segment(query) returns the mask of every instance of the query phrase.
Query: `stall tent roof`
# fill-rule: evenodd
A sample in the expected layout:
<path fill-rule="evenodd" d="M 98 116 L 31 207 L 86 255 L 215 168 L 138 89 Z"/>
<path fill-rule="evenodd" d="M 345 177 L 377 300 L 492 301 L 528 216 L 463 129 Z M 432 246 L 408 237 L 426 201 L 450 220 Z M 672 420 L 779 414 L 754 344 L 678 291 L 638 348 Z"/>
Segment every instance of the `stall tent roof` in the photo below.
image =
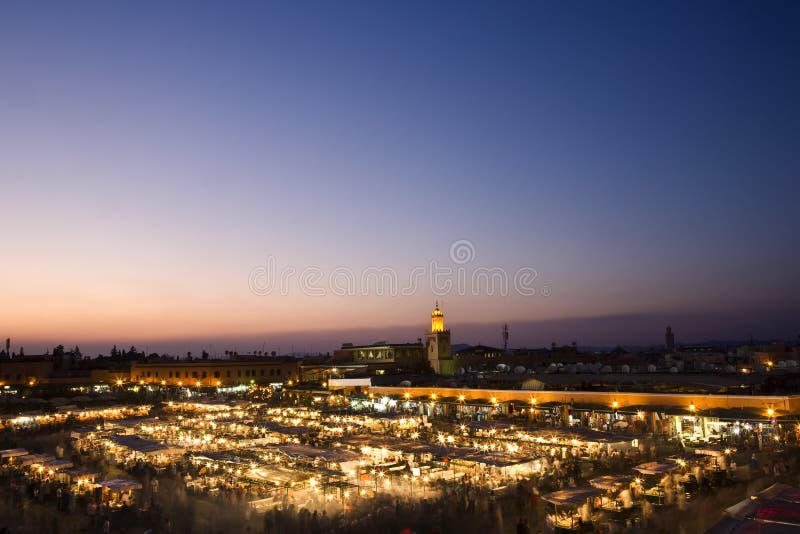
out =
<path fill-rule="evenodd" d="M 112 491 L 121 491 L 141 489 L 142 487 L 141 483 L 135 480 L 125 479 L 109 479 L 111 480 L 106 480 L 99 483 L 100 486 L 107 488 Z"/>
<path fill-rule="evenodd" d="M 8 449 L 0 451 L 0 458 L 10 458 L 20 456 L 24 456 L 28 454 L 28 450 L 20 448 L 15 449 Z"/>
<path fill-rule="evenodd" d="M 589 480 L 590 485 L 597 488 L 605 490 L 616 490 L 629 485 L 633 478 L 629 476 L 603 475 Z"/>
<path fill-rule="evenodd" d="M 581 506 L 588 498 L 602 494 L 602 491 L 593 487 L 577 487 L 556 491 L 542 496 L 542 500 L 561 506 Z"/>
<path fill-rule="evenodd" d="M 332 449 L 293 444 L 285 444 L 272 448 L 291 458 L 318 458 L 328 462 L 335 462 L 340 463 L 358 460 L 359 456 L 355 452 L 339 449 Z"/>
<path fill-rule="evenodd" d="M 664 474 L 672 471 L 680 467 L 676 464 L 671 464 L 655 462 L 649 462 L 647 463 L 641 464 L 633 468 L 635 470 L 643 474 L 647 475 L 660 474 Z"/>
<path fill-rule="evenodd" d="M 142 454 L 164 453 L 181 450 L 155 441 L 144 439 L 134 435 L 115 435 L 107 438 L 117 445 Z"/>

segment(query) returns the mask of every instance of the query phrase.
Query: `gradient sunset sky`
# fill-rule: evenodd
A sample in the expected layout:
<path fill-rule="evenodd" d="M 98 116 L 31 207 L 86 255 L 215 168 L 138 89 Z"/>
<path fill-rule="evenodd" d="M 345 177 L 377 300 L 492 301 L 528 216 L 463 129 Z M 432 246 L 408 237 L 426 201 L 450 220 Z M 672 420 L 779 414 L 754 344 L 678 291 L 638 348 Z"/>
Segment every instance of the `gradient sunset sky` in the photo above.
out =
<path fill-rule="evenodd" d="M 500 344 L 498 324 L 512 323 L 512 345 L 624 343 L 658 343 L 668 321 L 684 341 L 726 337 L 792 337 L 800 333 L 800 215 L 800 3 L 794 2 L 284 2 L 5 2 L 0 3 L 0 229 L 0 336 L 35 353 L 57 342 L 103 347 L 112 342 L 158 350 L 196 350 L 200 346 L 329 350 L 342 341 L 413 340 L 423 333 L 434 301 L 442 300 L 455 342 Z M 309 296 L 292 280 L 286 293 L 255 294 L 252 277 L 271 258 L 282 268 L 348 269 L 358 277 L 370 266 L 392 268 L 404 284 L 417 266 L 496 267 L 511 275 L 521 268 L 536 269 L 535 295 L 489 295 L 484 291 L 435 295 L 425 277 L 410 295 L 378 295 L 360 286 L 353 295 Z M 463 265 L 452 262 L 451 244 L 466 239 L 476 255 Z"/>

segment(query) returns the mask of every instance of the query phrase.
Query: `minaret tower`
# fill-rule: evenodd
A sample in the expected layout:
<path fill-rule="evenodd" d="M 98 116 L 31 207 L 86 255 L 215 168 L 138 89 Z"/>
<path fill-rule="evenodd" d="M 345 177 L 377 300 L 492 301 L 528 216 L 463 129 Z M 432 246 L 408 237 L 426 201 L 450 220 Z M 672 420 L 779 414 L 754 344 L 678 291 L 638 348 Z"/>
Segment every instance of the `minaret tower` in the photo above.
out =
<path fill-rule="evenodd" d="M 450 331 L 444 327 L 444 318 L 443 313 L 440 309 L 437 302 L 431 316 L 431 327 L 430 331 L 426 333 L 426 348 L 429 361 L 434 372 L 441 375 L 451 376 L 455 374 L 455 364 L 451 352 L 451 342 Z"/>
<path fill-rule="evenodd" d="M 671 326 L 667 326 L 665 334 L 665 349 L 670 352 L 675 352 L 675 338 Z"/>

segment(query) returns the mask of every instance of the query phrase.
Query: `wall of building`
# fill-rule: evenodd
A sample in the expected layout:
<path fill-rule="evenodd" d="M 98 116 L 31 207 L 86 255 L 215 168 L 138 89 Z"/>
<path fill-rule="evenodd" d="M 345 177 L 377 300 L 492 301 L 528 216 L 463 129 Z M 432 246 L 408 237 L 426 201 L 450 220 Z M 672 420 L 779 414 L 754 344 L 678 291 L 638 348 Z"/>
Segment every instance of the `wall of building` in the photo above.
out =
<path fill-rule="evenodd" d="M 466 389 L 431 387 L 403 388 L 399 387 L 382 387 L 372 386 L 368 391 L 376 396 L 409 394 L 414 397 L 422 396 L 429 397 L 434 394 L 439 398 L 450 397 L 459 399 L 463 394 L 464 401 L 495 398 L 498 403 L 507 402 L 517 402 L 529 405 L 534 398 L 537 404 L 552 402 L 572 404 L 592 404 L 612 406 L 615 401 L 620 409 L 628 406 L 666 406 L 686 408 L 693 404 L 698 412 L 714 408 L 721 409 L 752 409 L 766 412 L 773 408 L 775 416 L 800 413 L 800 395 L 780 396 L 752 395 L 702 395 L 625 392 L 543 391 Z"/>
<path fill-rule="evenodd" d="M 53 372 L 53 364 L 52 360 L 21 360 L 4 360 L 0 361 L 0 385 L 23 385 L 28 384 L 32 381 L 35 383 L 45 383 Z"/>
<path fill-rule="evenodd" d="M 299 362 L 295 360 L 289 361 L 273 361 L 266 360 L 228 361 L 203 360 L 188 362 L 144 363 L 132 362 L 129 380 L 133 382 L 160 384 L 173 386 L 182 385 L 195 385 L 199 382 L 201 386 L 226 386 L 255 383 L 262 384 L 281 382 L 298 381 Z"/>

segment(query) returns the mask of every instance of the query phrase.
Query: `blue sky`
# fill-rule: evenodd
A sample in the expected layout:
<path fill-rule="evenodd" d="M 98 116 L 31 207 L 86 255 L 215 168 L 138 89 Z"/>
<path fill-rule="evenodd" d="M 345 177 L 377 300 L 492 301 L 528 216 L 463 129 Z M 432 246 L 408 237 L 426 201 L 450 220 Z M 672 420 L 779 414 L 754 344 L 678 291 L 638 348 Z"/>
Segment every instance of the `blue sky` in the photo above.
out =
<path fill-rule="evenodd" d="M 364 319 L 390 333 L 392 326 L 422 324 L 436 295 L 421 288 L 412 295 L 309 298 L 296 290 L 285 295 L 254 296 L 247 275 L 271 254 L 281 265 L 360 268 L 388 265 L 402 274 L 434 260 L 447 263 L 450 243 L 467 238 L 478 253 L 471 266 L 534 267 L 551 297 L 447 295 L 448 317 L 466 324 L 654 313 L 662 317 L 728 313 L 772 336 L 766 317 L 795 314 L 800 291 L 797 267 L 800 59 L 800 6 L 793 2 L 616 3 L 400 3 L 132 2 L 62 3 L 4 2 L 0 7 L 0 173 L 4 201 L 0 216 L 6 259 L 0 267 L 0 284 L 9 304 L 0 316 L 10 335 L 34 344 L 43 339 L 161 339 L 354 328 Z M 659 336 L 641 330 L 637 322 L 636 341 Z"/>

